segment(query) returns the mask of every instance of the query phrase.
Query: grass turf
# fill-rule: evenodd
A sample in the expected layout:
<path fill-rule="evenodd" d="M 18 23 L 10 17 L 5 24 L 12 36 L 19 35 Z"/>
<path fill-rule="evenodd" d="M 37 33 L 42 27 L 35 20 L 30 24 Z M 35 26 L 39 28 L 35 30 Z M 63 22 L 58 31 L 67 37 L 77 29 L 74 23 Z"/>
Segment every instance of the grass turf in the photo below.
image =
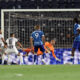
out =
<path fill-rule="evenodd" d="M 42 66 L 34 65 L 29 65 L 31 66 L 23 65 L 24 66 L 16 65 L 9 65 L 11 66 L 7 65 L 0 65 L 0 80 L 80 80 L 80 65 L 40 65 Z"/>

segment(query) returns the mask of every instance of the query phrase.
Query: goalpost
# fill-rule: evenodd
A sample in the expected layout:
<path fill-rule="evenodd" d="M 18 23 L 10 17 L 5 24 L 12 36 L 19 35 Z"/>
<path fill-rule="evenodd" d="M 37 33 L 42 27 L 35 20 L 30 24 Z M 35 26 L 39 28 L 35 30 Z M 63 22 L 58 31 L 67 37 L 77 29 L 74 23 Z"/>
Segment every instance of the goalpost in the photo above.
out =
<path fill-rule="evenodd" d="M 42 29 L 45 34 L 46 40 L 46 41 L 50 41 L 51 39 L 55 39 L 56 41 L 56 46 L 54 47 L 59 48 L 71 48 L 73 40 L 70 36 L 71 34 L 72 36 L 73 30 L 73 25 L 74 27 L 73 18 L 78 17 L 76 18 L 80 18 L 80 9 L 2 9 L 1 12 L 1 25 L 2 33 L 5 39 L 7 39 L 10 35 L 10 33 L 15 33 L 16 37 L 19 38 L 20 42 L 25 46 L 23 47 L 29 47 L 29 39 L 32 32 L 33 30 L 34 32 L 34 26 L 36 25 L 40 25 L 41 27 L 41 31 Z"/>

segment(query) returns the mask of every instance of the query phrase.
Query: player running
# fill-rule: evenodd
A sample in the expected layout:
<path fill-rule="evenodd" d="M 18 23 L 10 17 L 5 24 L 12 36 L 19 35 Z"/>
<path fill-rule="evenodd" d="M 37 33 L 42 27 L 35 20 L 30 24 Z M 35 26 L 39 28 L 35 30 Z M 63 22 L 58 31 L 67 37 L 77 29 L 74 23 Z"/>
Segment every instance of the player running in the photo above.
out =
<path fill-rule="evenodd" d="M 31 48 L 33 49 L 34 46 L 34 51 L 37 55 L 38 49 L 39 47 L 41 52 L 42 51 L 44 54 L 45 50 L 43 45 L 45 42 L 45 37 L 43 31 L 40 30 L 40 26 L 38 24 L 36 27 L 35 25 L 35 30 L 31 35 L 30 40 Z M 34 62 L 35 62 L 35 61 L 34 60 Z"/>
<path fill-rule="evenodd" d="M 14 53 L 19 56 L 20 61 L 20 65 L 23 64 L 23 57 L 18 51 L 16 47 L 16 43 L 22 48 L 23 48 L 21 44 L 18 40 L 19 39 L 15 38 L 15 34 L 13 33 L 11 34 L 10 35 L 10 39 L 9 37 L 6 41 L 7 45 L 7 49 L 6 49 L 4 54 L 3 55 L 2 60 L 2 64 L 4 64 L 4 58 L 7 53 L 8 55 L 8 66 L 10 63 L 10 59 L 9 54 Z"/>
<path fill-rule="evenodd" d="M 74 59 L 74 53 L 77 48 L 80 52 L 80 24 L 79 27 L 78 26 L 77 31 L 78 35 L 75 37 L 72 50 L 71 59 L 71 65 Z"/>
<path fill-rule="evenodd" d="M 80 28 L 79 30 L 80 26 L 78 23 L 79 23 L 79 22 L 77 18 L 74 18 L 75 25 L 74 26 L 74 35 L 73 35 L 75 39 L 74 40 L 73 47 L 72 48 L 71 61 L 71 65 L 72 63 L 74 59 L 73 60 L 75 50 L 78 49 L 80 50 L 79 47 L 80 49 L 79 45 L 80 47 L 80 39 L 79 41 L 80 33 Z"/>

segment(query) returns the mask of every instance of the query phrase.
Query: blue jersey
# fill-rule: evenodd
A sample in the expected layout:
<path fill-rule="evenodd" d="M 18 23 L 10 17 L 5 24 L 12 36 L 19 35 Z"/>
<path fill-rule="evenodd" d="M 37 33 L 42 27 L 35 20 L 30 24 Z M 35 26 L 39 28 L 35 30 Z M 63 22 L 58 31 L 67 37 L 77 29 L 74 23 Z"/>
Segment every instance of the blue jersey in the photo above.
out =
<path fill-rule="evenodd" d="M 74 25 L 74 35 L 78 34 L 77 33 L 77 30 L 75 30 L 79 27 L 77 23 Z"/>
<path fill-rule="evenodd" d="M 80 34 L 76 37 L 75 37 L 74 41 L 76 41 L 80 42 Z"/>
<path fill-rule="evenodd" d="M 34 46 L 36 46 L 43 45 L 42 38 L 43 35 L 44 37 L 44 33 L 40 30 L 38 30 L 34 31 L 31 35 L 31 39 L 32 37 L 34 41 Z"/>

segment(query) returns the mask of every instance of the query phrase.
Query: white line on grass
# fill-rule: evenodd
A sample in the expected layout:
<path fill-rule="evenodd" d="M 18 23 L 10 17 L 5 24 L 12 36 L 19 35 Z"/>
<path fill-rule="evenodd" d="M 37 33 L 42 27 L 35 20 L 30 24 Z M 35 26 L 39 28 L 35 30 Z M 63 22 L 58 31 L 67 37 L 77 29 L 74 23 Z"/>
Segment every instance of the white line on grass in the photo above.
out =
<path fill-rule="evenodd" d="M 21 77 L 24 75 L 22 74 L 16 74 L 16 76 Z"/>

